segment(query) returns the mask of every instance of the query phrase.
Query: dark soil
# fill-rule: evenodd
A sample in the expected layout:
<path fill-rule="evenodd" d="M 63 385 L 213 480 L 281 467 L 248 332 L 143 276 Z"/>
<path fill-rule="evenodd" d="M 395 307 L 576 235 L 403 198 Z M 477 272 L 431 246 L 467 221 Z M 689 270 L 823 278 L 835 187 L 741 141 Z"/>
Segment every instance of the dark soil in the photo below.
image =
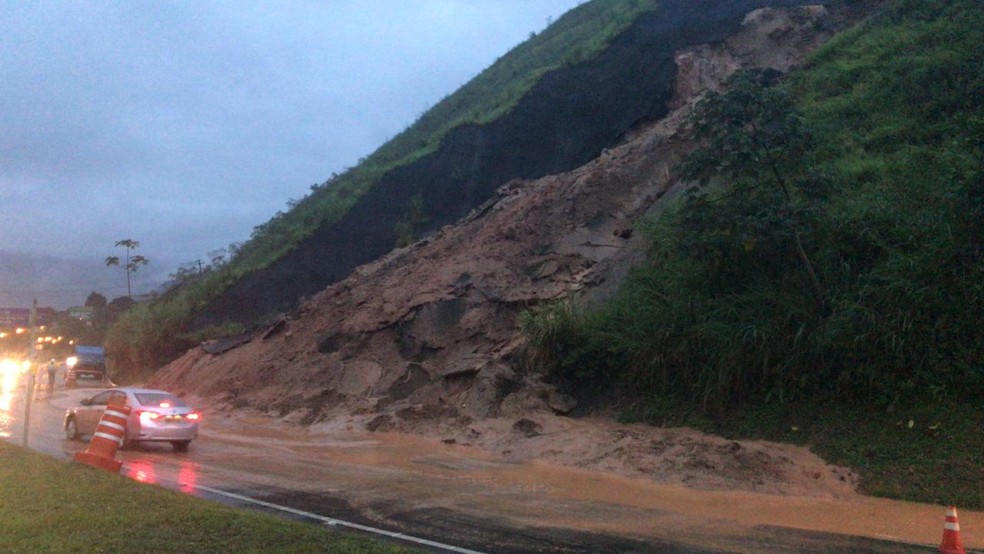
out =
<path fill-rule="evenodd" d="M 666 115 L 677 71 L 673 53 L 683 48 L 722 41 L 737 29 L 746 13 L 758 7 L 822 4 L 826 1 L 780 0 L 668 0 L 654 13 L 642 17 L 612 43 L 609 49 L 596 59 L 547 74 L 507 115 L 485 126 L 463 126 L 452 131 L 436 152 L 386 175 L 337 223 L 320 228 L 291 252 L 267 268 L 245 276 L 204 308 L 191 325 L 195 330 L 228 321 L 250 325 L 264 317 L 295 308 L 301 298 L 311 296 L 350 274 L 356 267 L 381 256 L 393 248 L 398 238 L 394 227 L 414 197 L 423 198 L 427 219 L 424 235 L 456 221 L 490 198 L 498 187 L 513 179 L 533 179 L 574 169 L 597 157 L 603 150 L 619 143 L 625 134 L 642 122 L 654 121 Z"/>

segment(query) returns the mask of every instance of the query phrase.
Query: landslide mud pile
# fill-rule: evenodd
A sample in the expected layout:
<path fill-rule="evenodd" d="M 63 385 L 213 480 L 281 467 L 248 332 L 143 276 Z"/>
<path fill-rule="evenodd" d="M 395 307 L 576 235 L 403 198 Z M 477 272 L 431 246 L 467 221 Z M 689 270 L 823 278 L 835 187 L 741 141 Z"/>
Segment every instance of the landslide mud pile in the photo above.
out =
<path fill-rule="evenodd" d="M 550 300 L 609 295 L 641 250 L 638 222 L 683 186 L 674 179 L 673 166 L 694 146 L 679 129 L 697 95 L 720 84 L 739 67 L 769 67 L 785 72 L 831 35 L 828 9 L 817 6 L 778 10 L 764 9 L 748 13 L 739 32 L 727 40 L 676 52 L 678 71 L 669 116 L 630 133 L 621 144 L 574 171 L 533 180 L 513 180 L 500 187 L 493 198 L 456 223 L 407 248 L 395 250 L 316 295 L 269 328 L 239 339 L 201 346 L 159 371 L 151 384 L 200 398 L 214 409 L 253 409 L 302 425 L 427 434 L 449 442 L 481 446 L 511 459 L 540 459 L 654 478 L 696 487 L 737 488 L 776 493 L 849 494 L 854 477 L 828 465 L 803 449 L 763 443 L 736 443 L 690 431 L 621 426 L 607 421 L 561 417 L 575 408 L 575 402 L 535 375 L 525 373 L 518 362 L 524 342 L 515 323 L 520 311 Z"/>

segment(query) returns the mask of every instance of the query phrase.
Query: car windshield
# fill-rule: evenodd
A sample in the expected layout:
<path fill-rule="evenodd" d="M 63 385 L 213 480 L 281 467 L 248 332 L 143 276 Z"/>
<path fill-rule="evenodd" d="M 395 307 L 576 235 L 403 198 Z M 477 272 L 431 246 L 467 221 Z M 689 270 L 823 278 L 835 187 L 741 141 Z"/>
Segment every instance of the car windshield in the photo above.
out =
<path fill-rule="evenodd" d="M 141 405 L 146 406 L 177 407 L 182 407 L 186 406 L 182 400 L 169 393 L 134 393 L 135 397 Z"/>

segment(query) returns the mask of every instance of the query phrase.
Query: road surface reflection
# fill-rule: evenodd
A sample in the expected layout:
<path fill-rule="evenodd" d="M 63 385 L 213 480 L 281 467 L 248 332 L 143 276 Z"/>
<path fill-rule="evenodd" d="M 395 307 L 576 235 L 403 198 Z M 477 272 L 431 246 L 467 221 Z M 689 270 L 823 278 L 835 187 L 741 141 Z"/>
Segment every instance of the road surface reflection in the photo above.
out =
<path fill-rule="evenodd" d="M 21 372 L 20 364 L 8 360 L 4 360 L 0 362 L 0 438 L 12 437 L 13 432 L 12 428 L 15 420 L 13 412 L 17 404 L 16 400 L 20 382 Z"/>
<path fill-rule="evenodd" d="M 157 484 L 157 477 L 153 462 L 145 460 L 137 460 L 129 462 L 125 475 L 137 481 L 148 484 Z"/>
<path fill-rule="evenodd" d="M 168 467 L 158 468 L 158 464 L 154 460 L 147 458 L 131 459 L 124 465 L 123 475 L 145 484 L 159 484 L 163 480 L 177 483 L 180 491 L 191 494 L 196 493 L 196 486 L 198 482 L 198 468 L 195 463 L 188 461 L 180 461 L 176 478 L 166 476 Z M 165 466 L 173 466 L 173 461 L 169 461 Z M 158 471 L 162 471 L 165 475 L 161 475 Z"/>

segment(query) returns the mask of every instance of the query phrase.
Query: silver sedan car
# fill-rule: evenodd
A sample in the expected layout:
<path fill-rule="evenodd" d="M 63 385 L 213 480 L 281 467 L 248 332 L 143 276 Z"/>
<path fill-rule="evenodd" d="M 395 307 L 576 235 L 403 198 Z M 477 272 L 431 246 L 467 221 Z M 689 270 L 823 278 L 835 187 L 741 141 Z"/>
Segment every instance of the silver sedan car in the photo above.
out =
<path fill-rule="evenodd" d="M 125 387 L 104 390 L 91 397 L 83 399 L 79 405 L 68 409 L 64 421 L 64 428 L 67 439 L 80 439 L 82 435 L 93 435 L 108 403 L 113 396 L 125 395 L 127 405 L 131 408 L 123 443 L 120 447 L 125 448 L 137 442 L 171 442 L 175 451 L 181 452 L 186 451 L 191 441 L 197 438 L 201 414 L 188 406 L 179 398 L 171 393 L 159 390 Z"/>

